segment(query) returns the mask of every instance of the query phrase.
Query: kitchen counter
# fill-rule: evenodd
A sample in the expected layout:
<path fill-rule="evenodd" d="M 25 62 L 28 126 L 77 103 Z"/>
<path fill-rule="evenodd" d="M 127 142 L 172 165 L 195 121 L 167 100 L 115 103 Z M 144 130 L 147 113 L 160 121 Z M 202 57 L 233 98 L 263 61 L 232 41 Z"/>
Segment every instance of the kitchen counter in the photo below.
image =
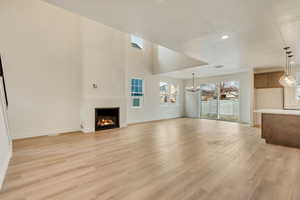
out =
<path fill-rule="evenodd" d="M 261 116 L 262 134 L 262 138 L 266 140 L 266 143 L 280 145 L 284 146 L 300 148 L 300 110 L 291 110 L 269 109 L 262 109 L 254 111 L 256 113 L 261 113 L 262 117 Z"/>
<path fill-rule="evenodd" d="M 276 114 L 291 115 L 300 115 L 300 110 L 291 110 L 275 109 L 260 109 L 253 111 L 256 113 L 261 113 Z"/>

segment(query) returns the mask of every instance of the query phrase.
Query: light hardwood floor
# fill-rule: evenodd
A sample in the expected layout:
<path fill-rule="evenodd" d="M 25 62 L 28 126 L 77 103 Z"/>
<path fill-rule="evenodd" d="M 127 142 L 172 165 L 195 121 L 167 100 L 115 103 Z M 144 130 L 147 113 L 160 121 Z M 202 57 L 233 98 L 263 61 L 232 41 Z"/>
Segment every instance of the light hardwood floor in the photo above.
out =
<path fill-rule="evenodd" d="M 14 142 L 14 154 L 3 189 L 0 193 L 0 200 L 47 200 L 90 200 L 94 199 L 137 200 L 256 200 L 300 200 L 300 150 L 296 149 L 265 144 L 264 140 L 260 139 L 260 129 L 227 122 L 183 118 L 164 121 L 133 125 L 126 128 L 86 135 L 79 133 L 69 134 L 53 137 L 42 137 Z"/>

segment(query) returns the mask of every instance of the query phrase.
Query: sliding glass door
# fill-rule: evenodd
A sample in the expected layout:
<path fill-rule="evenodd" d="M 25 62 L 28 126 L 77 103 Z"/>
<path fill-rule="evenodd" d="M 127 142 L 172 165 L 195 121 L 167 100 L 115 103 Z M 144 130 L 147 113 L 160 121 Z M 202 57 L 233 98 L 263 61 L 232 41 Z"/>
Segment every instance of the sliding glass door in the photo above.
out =
<path fill-rule="evenodd" d="M 217 84 L 203 84 L 199 87 L 201 88 L 200 102 L 201 118 L 214 119 L 218 119 L 218 89 Z"/>
<path fill-rule="evenodd" d="M 223 81 L 218 83 L 212 84 L 203 84 L 200 86 L 201 90 L 200 101 L 200 118 L 210 119 L 230 121 L 239 121 L 239 81 Z"/>
<path fill-rule="evenodd" d="M 239 119 L 239 82 L 237 81 L 224 81 L 220 83 L 220 88 L 219 107 L 219 118 L 220 120 L 233 121 L 238 121 Z"/>

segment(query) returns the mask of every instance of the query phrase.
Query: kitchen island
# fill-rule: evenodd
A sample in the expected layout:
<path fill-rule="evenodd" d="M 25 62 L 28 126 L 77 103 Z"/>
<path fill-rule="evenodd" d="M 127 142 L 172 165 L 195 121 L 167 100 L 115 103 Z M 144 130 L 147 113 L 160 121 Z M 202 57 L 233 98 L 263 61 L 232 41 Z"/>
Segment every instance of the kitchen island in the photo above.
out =
<path fill-rule="evenodd" d="M 300 110 L 291 110 L 271 109 L 262 109 L 253 111 L 256 113 L 261 113 L 262 138 L 266 139 L 266 143 L 280 145 L 284 146 L 300 148 Z"/>

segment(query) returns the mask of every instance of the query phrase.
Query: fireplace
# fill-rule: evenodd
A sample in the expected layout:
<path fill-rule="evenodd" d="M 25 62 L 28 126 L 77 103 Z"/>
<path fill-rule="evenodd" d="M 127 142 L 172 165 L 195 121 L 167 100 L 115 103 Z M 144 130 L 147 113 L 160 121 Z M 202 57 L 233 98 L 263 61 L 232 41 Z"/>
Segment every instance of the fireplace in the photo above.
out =
<path fill-rule="evenodd" d="M 119 108 L 96 108 L 95 111 L 95 131 L 97 131 L 109 129 L 118 128 L 120 127 L 119 120 Z"/>

